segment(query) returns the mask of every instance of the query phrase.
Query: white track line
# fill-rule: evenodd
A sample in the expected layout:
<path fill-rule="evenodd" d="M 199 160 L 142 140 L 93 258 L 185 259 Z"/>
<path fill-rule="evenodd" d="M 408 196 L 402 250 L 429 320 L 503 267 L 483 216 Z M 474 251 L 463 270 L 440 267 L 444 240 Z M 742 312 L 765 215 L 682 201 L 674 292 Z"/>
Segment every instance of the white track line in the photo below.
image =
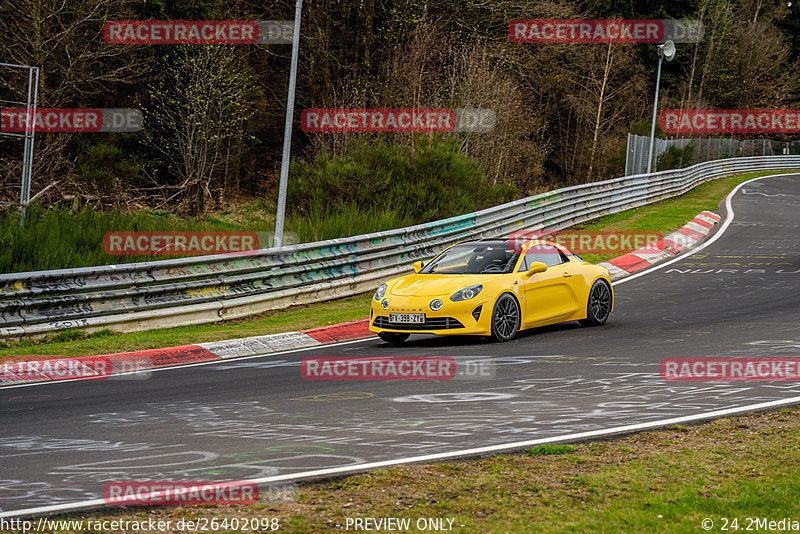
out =
<path fill-rule="evenodd" d="M 581 441 L 620 434 L 632 433 L 682 423 L 694 422 L 742 413 L 748 413 L 786 405 L 800 403 L 800 397 L 794 397 L 789 399 L 785 399 L 685 416 L 599 430 L 568 434 L 560 436 L 508 443 L 383 461 L 331 468 L 326 468 L 296 473 L 225 483 L 231 485 L 250 483 L 262 485 L 266 484 L 319 478 L 357 473 L 402 464 L 435 461 L 471 456 L 478 456 L 496 452 L 513 450 L 545 444 Z M 49 514 L 87 508 L 107 506 L 103 498 L 85 501 L 10 511 L 0 513 L 0 518 Z"/>
<path fill-rule="evenodd" d="M 620 434 L 630 433 L 682 423 L 693 422 L 800 403 L 800 396 L 773 401 L 654 421 L 599 430 L 569 434 L 560 436 L 488 446 L 375 462 L 332 468 L 328 468 L 242 481 L 258 484 L 266 484 L 343 475 L 403 464 L 442 460 L 470 456 L 478 456 L 502 451 L 513 450 L 545 444 L 580 441 Z M 615 283 L 620 283 L 654 271 L 703 249 L 717 240 L 728 228 L 734 217 L 731 200 L 737 191 L 744 185 L 761 179 L 792 175 L 797 173 L 790 173 L 759 177 L 743 182 L 733 189 L 726 199 L 727 218 L 714 236 L 702 245 L 671 260 L 645 270 Z M 0 512 L 0 518 L 49 514 L 85 508 L 105 506 L 103 498 L 85 501 L 4 512 Z M 218 362 L 203 362 L 192 366 Z M 243 359 L 255 358 L 260 356 L 251 356 Z M 309 349 L 296 349 L 288 352 Z"/>

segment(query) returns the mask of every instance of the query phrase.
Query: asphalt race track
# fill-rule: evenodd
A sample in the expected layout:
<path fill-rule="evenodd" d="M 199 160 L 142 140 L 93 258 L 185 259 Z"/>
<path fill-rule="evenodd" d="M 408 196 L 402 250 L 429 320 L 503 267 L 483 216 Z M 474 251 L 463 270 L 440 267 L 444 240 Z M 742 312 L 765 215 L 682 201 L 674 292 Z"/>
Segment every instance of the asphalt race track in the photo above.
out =
<path fill-rule="evenodd" d="M 149 480 L 174 481 L 247 480 L 426 455 L 638 425 L 686 416 L 700 417 L 712 411 L 800 397 L 800 384 L 793 382 L 666 382 L 659 375 L 659 362 L 663 357 L 748 356 L 800 356 L 800 174 L 765 178 L 742 185 L 732 199 L 734 220 L 716 229 L 712 244 L 692 255 L 615 285 L 616 308 L 605 328 L 583 328 L 574 322 L 522 333 L 513 343 L 497 344 L 474 338 L 415 336 L 398 349 L 373 339 L 302 351 L 155 371 L 146 380 L 133 377 L 3 388 L 0 393 L 0 509 L 6 516 L 22 510 L 102 498 L 103 482 Z M 481 362 L 484 375 L 446 381 L 307 381 L 300 376 L 300 360 L 309 356 L 376 356 L 450 356 L 460 363 Z"/>

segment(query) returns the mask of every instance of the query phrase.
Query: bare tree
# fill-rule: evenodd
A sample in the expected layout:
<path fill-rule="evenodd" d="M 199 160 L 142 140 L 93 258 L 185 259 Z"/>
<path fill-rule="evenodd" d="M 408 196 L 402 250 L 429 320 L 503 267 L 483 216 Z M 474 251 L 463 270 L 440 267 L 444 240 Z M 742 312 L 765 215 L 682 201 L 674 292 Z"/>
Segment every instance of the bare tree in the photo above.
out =
<path fill-rule="evenodd" d="M 131 0 L 88 0 L 77 2 L 61 0 L 4 0 L 0 5 L 0 55 L 4 62 L 37 66 L 41 67 L 39 101 L 39 107 L 102 107 L 111 86 L 135 82 L 141 74 L 141 65 L 131 53 L 131 46 L 111 46 L 102 39 L 103 23 L 107 20 L 132 18 Z M 66 150 L 75 135 L 47 133 L 36 138 L 33 192 L 41 191 L 49 181 L 48 195 L 57 198 L 67 192 L 75 194 L 74 165 Z M 0 175 L 13 177 L 16 182 L 21 172 L 21 160 L 17 158 L 4 158 Z M 0 79 L 0 88 L 22 95 L 23 87 L 4 77 Z"/>
<path fill-rule="evenodd" d="M 608 85 L 610 71 L 612 64 L 612 43 L 608 42 L 607 52 L 601 81 L 599 83 L 599 93 L 597 99 L 597 110 L 593 130 L 593 135 L 586 177 L 587 181 L 591 179 L 601 124 L 603 105 L 606 99 L 606 89 Z"/>
<path fill-rule="evenodd" d="M 175 53 L 165 59 L 161 76 L 150 85 L 149 93 L 151 104 L 145 115 L 147 137 L 152 148 L 161 153 L 168 169 L 179 181 L 176 191 L 169 200 L 180 199 L 183 211 L 195 215 L 203 214 L 211 197 L 214 181 L 225 168 L 232 151 L 242 150 L 230 143 L 241 136 L 242 124 L 254 113 L 248 99 L 251 81 L 241 70 L 233 47 L 215 45 L 185 46 L 178 47 Z"/>

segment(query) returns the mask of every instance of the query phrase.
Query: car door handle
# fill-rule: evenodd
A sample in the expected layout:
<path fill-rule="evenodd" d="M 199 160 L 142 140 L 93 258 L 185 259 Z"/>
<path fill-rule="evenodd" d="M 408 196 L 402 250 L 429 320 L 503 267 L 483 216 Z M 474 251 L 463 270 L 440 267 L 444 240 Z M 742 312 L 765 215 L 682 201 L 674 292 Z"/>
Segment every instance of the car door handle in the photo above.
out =
<path fill-rule="evenodd" d="M 565 272 L 561 275 L 566 278 L 573 276 L 572 275 L 572 274 L 568 272 Z"/>

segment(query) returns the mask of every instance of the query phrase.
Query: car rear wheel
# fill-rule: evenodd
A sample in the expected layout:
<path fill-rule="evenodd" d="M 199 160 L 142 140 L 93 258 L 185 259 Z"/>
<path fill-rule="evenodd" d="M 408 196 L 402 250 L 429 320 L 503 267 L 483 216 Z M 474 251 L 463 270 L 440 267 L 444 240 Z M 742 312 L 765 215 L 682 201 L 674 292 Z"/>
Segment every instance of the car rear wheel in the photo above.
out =
<path fill-rule="evenodd" d="M 378 334 L 378 337 L 385 342 L 395 346 L 399 346 L 403 344 L 408 338 L 411 334 L 399 333 L 391 333 L 383 332 Z"/>
<path fill-rule="evenodd" d="M 601 326 L 606 322 L 610 314 L 612 305 L 612 295 L 610 285 L 604 280 L 601 279 L 594 282 L 590 290 L 587 305 L 587 318 L 579 320 L 579 323 L 584 326 Z"/>
<path fill-rule="evenodd" d="M 520 311 L 519 306 L 514 298 L 507 293 L 500 296 L 495 304 L 492 318 L 491 329 L 492 337 L 497 340 L 503 342 L 512 340 L 516 336 L 520 323 Z"/>

